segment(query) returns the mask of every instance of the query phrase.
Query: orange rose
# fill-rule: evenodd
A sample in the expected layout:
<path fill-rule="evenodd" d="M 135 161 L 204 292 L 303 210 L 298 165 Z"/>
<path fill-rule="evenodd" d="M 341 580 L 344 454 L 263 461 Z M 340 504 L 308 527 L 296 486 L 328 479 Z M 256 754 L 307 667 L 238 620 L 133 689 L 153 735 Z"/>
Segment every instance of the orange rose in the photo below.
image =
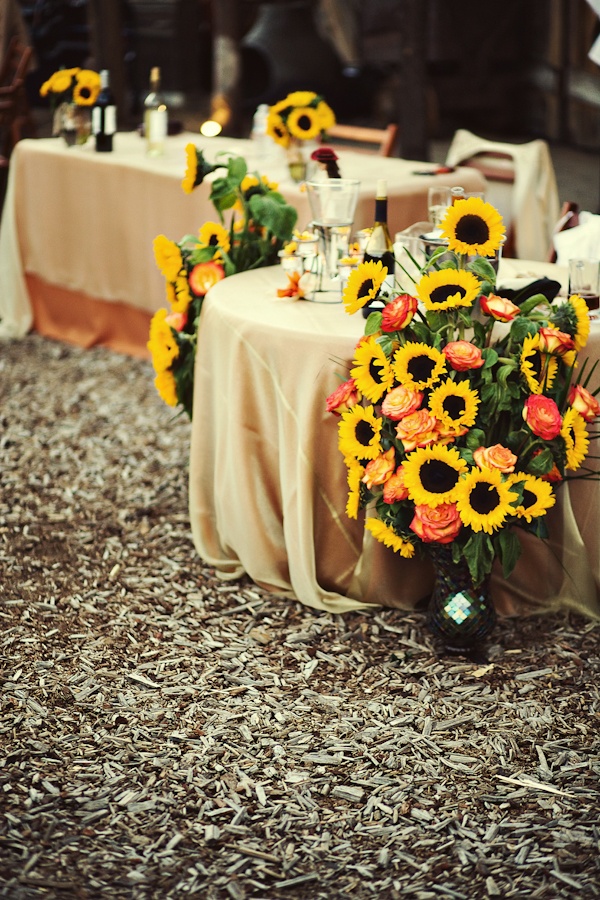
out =
<path fill-rule="evenodd" d="M 457 536 L 463 526 L 455 503 L 446 503 L 433 508 L 426 505 L 415 505 L 415 515 L 409 527 L 425 542 L 436 542 L 442 544 L 451 543 Z"/>
<path fill-rule="evenodd" d="M 595 417 L 600 413 L 600 404 L 596 398 L 585 388 L 578 384 L 571 386 L 569 393 L 568 402 L 583 418 L 587 422 L 592 422 Z"/>
<path fill-rule="evenodd" d="M 426 409 L 419 409 L 400 420 L 396 428 L 397 437 L 402 441 L 405 451 L 409 452 L 419 447 L 425 447 L 435 442 L 438 437 L 438 420 Z"/>
<path fill-rule="evenodd" d="M 418 306 L 418 302 L 416 298 L 408 294 L 401 294 L 390 301 L 385 307 L 382 312 L 381 330 L 385 332 L 390 332 L 404 329 L 412 320 Z"/>
<path fill-rule="evenodd" d="M 481 350 L 469 342 L 464 340 L 450 342 L 441 350 L 453 369 L 457 371 L 464 371 L 479 368 L 484 365 L 484 361 L 481 355 Z"/>
<path fill-rule="evenodd" d="M 490 316 L 499 321 L 504 322 L 511 322 L 520 312 L 519 307 L 508 300 L 497 295 L 491 294 L 486 297 L 482 295 L 480 298 L 480 306 L 483 313 Z"/>
<path fill-rule="evenodd" d="M 208 291 L 212 287 L 219 281 L 226 277 L 224 268 L 221 264 L 213 262 L 197 263 L 190 272 L 188 280 L 191 289 L 196 296 L 204 296 Z"/>
<path fill-rule="evenodd" d="M 359 399 L 359 395 L 353 379 L 352 378 L 341 384 L 332 394 L 327 397 L 326 404 L 326 411 L 339 415 L 356 405 Z"/>
<path fill-rule="evenodd" d="M 574 348 L 574 342 L 570 335 L 559 330 L 549 327 L 541 327 L 538 332 L 540 341 L 539 347 L 541 351 L 551 354 L 562 356 L 567 352 Z"/>
<path fill-rule="evenodd" d="M 560 433 L 562 422 L 558 408 L 554 400 L 542 395 L 531 395 L 527 400 L 523 409 L 523 418 L 535 435 L 545 440 L 552 440 Z"/>
<path fill-rule="evenodd" d="M 419 409 L 423 400 L 423 394 L 420 392 L 401 385 L 393 389 L 387 393 L 383 401 L 381 409 L 383 415 L 394 421 L 398 421 L 407 415 Z"/>
<path fill-rule="evenodd" d="M 399 466 L 394 474 L 385 482 L 383 490 L 383 500 L 387 503 L 392 503 L 406 499 L 408 496 L 408 491 L 404 485 L 404 476 L 403 467 Z"/>
<path fill-rule="evenodd" d="M 174 312 L 165 317 L 165 323 L 178 332 L 182 331 L 187 323 L 187 313 L 178 312 Z"/>
<path fill-rule="evenodd" d="M 497 469 L 506 474 L 513 473 L 518 458 L 508 449 L 499 444 L 489 447 L 480 447 L 474 450 L 473 457 L 476 464 L 480 469 Z"/>
<path fill-rule="evenodd" d="M 369 461 L 365 469 L 365 473 L 361 481 L 366 484 L 367 488 L 371 491 L 374 486 L 383 484 L 392 476 L 395 466 L 395 449 L 392 447 L 385 453 L 374 459 Z"/>

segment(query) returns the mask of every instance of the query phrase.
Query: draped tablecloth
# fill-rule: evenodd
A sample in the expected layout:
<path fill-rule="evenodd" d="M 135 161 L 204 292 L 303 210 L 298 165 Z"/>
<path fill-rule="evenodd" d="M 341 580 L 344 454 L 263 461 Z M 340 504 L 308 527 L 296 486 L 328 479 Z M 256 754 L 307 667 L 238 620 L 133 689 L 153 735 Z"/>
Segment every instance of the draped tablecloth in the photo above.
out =
<path fill-rule="evenodd" d="M 337 419 L 325 410 L 326 398 L 347 374 L 354 347 L 365 327 L 362 315 L 348 316 L 341 304 L 325 304 L 276 298 L 276 289 L 287 282 L 280 267 L 243 273 L 216 284 L 205 300 L 199 330 L 190 460 L 189 504 L 193 537 L 198 553 L 224 578 L 238 578 L 245 572 L 260 586 L 293 596 L 311 607 L 337 612 L 373 604 L 411 609 L 431 592 L 432 571 L 428 561 L 405 560 L 364 533 L 362 513 L 357 521 L 346 517 L 346 468 L 337 447 Z M 597 482 L 574 482 L 560 487 L 558 505 L 548 516 L 551 538 L 548 544 L 525 534 L 524 551 L 509 584 L 496 575 L 493 580 L 493 596 L 499 612 L 512 615 L 566 606 L 588 615 L 599 615 L 600 560 L 599 556 L 600 486 Z M 503 260 L 499 277 L 527 272 L 529 264 Z M 588 353 L 600 357 L 600 322 L 593 323 Z M 548 273 L 565 281 L 564 270 L 534 263 L 531 275 Z"/>
<path fill-rule="evenodd" d="M 190 141 L 202 148 L 211 163 L 222 150 L 244 155 L 251 171 L 256 169 L 278 182 L 283 196 L 299 210 L 299 226 L 304 228 L 310 219 L 307 195 L 291 179 L 276 145 L 269 159 L 259 160 L 253 141 L 222 137 L 206 138 L 191 133 L 169 138 L 164 158 L 147 158 L 143 139 L 136 133 L 117 133 L 113 153 L 95 153 L 93 141 L 82 147 L 67 148 L 62 138 L 19 141 L 12 157 L 0 231 L 0 338 L 20 337 L 32 327 L 46 335 L 86 346 L 99 343 L 144 356 L 150 316 L 165 303 L 165 283 L 153 260 L 153 239 L 160 233 L 178 242 L 185 234 L 195 233 L 206 220 L 214 220 L 217 214 L 209 200 L 209 184 L 201 185 L 189 196 L 180 188 L 186 165 L 185 147 Z M 434 165 L 394 158 L 383 158 L 350 151 L 339 152 L 342 175 L 361 180 L 355 223 L 356 230 L 373 222 L 376 180 L 384 177 L 388 181 L 390 226 L 393 233 L 427 217 L 427 188 L 433 184 L 463 185 L 467 190 L 485 190 L 485 179 L 467 167 L 444 175 L 414 175 L 414 171 L 433 170 Z"/>

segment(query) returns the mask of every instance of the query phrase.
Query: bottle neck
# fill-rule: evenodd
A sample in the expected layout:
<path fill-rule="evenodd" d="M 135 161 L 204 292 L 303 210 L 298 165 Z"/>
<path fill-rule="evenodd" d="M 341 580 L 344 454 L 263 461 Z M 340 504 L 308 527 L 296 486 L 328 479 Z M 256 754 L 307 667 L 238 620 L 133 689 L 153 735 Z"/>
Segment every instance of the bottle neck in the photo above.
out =
<path fill-rule="evenodd" d="M 375 209 L 375 222 L 380 223 L 387 223 L 387 197 L 383 198 L 376 198 Z"/>

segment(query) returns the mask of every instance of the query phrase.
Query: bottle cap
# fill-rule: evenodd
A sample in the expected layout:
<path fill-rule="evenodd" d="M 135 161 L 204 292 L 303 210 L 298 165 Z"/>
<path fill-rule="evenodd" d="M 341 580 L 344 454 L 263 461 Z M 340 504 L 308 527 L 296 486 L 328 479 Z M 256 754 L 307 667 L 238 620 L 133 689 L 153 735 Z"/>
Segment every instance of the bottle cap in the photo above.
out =
<path fill-rule="evenodd" d="M 384 179 L 378 179 L 376 189 L 376 198 L 381 199 L 387 199 L 387 181 Z"/>

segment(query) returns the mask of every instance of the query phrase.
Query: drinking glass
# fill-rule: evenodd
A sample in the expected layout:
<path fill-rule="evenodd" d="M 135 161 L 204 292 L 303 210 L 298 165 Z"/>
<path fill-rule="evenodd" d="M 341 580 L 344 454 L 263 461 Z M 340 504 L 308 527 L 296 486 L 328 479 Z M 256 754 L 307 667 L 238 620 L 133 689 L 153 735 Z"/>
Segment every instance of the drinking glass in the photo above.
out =
<path fill-rule="evenodd" d="M 430 187 L 428 190 L 428 207 L 429 221 L 432 223 L 434 230 L 440 227 L 442 221 L 452 201 L 452 195 L 449 187 Z"/>
<path fill-rule="evenodd" d="M 576 294 L 580 296 L 585 300 L 589 310 L 599 309 L 600 304 L 599 297 L 600 275 L 600 261 L 596 259 L 573 258 L 568 260 L 569 278 L 569 295 Z"/>
<path fill-rule="evenodd" d="M 321 276 L 318 291 L 323 292 L 333 291 L 339 293 L 338 260 L 348 253 L 348 245 L 356 207 L 360 182 L 356 180 L 335 178 L 320 182 L 305 182 L 312 216 L 312 227 L 318 232 L 321 261 Z"/>

